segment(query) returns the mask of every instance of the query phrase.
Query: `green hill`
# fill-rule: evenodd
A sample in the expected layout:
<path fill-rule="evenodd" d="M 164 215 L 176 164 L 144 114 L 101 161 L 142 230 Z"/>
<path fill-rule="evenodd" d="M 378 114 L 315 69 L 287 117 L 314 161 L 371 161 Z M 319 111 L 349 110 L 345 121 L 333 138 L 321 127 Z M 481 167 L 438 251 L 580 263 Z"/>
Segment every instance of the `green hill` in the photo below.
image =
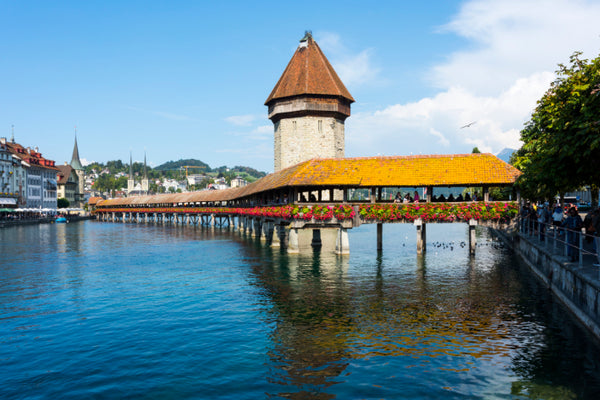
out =
<path fill-rule="evenodd" d="M 169 161 L 154 168 L 154 170 L 161 171 L 182 169 L 180 168 L 184 166 L 189 166 L 200 167 L 202 168 L 193 168 L 194 173 L 202 173 L 211 172 L 212 170 L 209 165 L 199 160 L 193 159 L 181 159 L 177 161 Z"/>

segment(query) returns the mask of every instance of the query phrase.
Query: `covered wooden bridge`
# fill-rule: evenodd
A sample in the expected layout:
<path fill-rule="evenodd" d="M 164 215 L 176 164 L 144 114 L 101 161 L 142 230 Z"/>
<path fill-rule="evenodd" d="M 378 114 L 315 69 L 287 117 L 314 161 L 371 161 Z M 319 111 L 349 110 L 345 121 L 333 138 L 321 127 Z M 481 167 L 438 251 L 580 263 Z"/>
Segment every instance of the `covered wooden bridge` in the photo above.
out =
<path fill-rule="evenodd" d="M 266 240 L 274 246 L 284 243 L 290 252 L 298 251 L 298 229 L 335 228 L 339 230 L 336 252 L 342 254 L 349 253 L 347 230 L 365 223 L 378 223 L 378 247 L 381 247 L 381 224 L 392 222 L 410 222 L 417 226 L 418 252 L 425 251 L 425 224 L 432 222 L 470 222 L 473 227 L 478 220 L 506 221 L 516 214 L 516 203 L 490 202 L 489 191 L 491 187 L 512 186 L 519 175 L 519 171 L 491 154 L 464 154 L 460 155 L 442 155 L 317 159 L 305 161 L 267 176 L 244 187 L 173 194 L 162 194 L 103 200 L 97 203 L 95 212 L 99 220 L 105 221 L 204 224 L 242 229 Z M 450 187 L 478 187 L 478 202 L 434 202 L 437 190 Z M 395 203 L 388 193 L 402 188 L 419 189 L 424 194 L 418 203 Z M 319 243 L 320 232 L 313 231 L 313 243 Z"/>

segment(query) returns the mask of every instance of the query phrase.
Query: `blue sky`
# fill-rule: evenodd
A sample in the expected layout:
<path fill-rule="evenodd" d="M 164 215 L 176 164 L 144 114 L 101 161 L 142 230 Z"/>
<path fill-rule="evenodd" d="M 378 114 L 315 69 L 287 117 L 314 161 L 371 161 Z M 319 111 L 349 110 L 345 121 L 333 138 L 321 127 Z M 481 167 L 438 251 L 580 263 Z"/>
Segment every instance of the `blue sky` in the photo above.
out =
<path fill-rule="evenodd" d="M 468 153 L 475 146 L 495 154 L 505 147 L 518 147 L 519 131 L 553 78 L 558 62 L 566 63 L 573 52 L 580 49 L 588 59 L 600 54 L 600 4 L 596 1 L 528 1 L 524 0 L 484 1 L 375 2 L 353 1 L 253 2 L 147 1 L 0 1 L 0 75 L 0 136 L 10 137 L 13 124 L 16 141 L 26 146 L 38 146 L 43 155 L 60 163 L 71 159 L 75 128 L 83 162 L 123 159 L 143 160 L 145 150 L 151 166 L 182 158 L 197 158 L 214 167 L 245 165 L 269 172 L 273 171 L 273 129 L 264 102 L 293 54 L 304 31 L 309 29 L 355 99 L 351 116 L 346 122 L 346 156 Z"/>

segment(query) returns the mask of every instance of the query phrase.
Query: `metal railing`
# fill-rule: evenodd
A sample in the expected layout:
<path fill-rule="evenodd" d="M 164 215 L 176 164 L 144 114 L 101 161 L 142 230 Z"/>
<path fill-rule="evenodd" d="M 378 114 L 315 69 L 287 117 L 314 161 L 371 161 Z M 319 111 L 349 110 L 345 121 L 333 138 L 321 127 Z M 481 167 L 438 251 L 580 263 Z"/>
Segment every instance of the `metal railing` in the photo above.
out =
<path fill-rule="evenodd" d="M 561 225 L 556 225 L 552 223 L 539 222 L 537 218 L 524 218 L 520 215 L 517 219 L 519 232 L 524 235 L 535 236 L 543 243 L 546 249 L 551 248 L 552 254 L 561 254 L 566 257 L 570 257 L 571 261 L 578 261 L 579 266 L 583 266 L 583 257 L 587 255 L 595 257 L 594 265 L 597 266 L 600 262 L 597 236 L 592 233 L 587 233 L 585 228 L 578 230 L 570 229 Z M 591 245 L 593 250 L 586 249 L 584 243 L 591 238 Z"/>

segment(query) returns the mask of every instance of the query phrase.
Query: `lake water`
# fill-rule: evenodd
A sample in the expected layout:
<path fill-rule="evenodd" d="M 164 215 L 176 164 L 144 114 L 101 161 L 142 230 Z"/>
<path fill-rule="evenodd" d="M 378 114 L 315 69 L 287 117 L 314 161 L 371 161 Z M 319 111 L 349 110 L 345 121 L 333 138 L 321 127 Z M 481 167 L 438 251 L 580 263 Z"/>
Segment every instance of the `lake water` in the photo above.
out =
<path fill-rule="evenodd" d="M 339 257 L 324 251 L 291 255 L 234 232 L 191 227 L 87 222 L 79 223 L 0 228 L 0 399 L 252 399 L 271 398 L 304 399 L 595 399 L 600 398 L 600 349 L 592 339 L 506 249 L 479 227 L 476 257 L 468 256 L 466 224 L 428 225 L 428 249 L 425 257 L 416 256 L 416 234 L 413 225 L 384 225 L 384 252 L 377 254 L 374 224 L 350 231 L 351 256 Z"/>

